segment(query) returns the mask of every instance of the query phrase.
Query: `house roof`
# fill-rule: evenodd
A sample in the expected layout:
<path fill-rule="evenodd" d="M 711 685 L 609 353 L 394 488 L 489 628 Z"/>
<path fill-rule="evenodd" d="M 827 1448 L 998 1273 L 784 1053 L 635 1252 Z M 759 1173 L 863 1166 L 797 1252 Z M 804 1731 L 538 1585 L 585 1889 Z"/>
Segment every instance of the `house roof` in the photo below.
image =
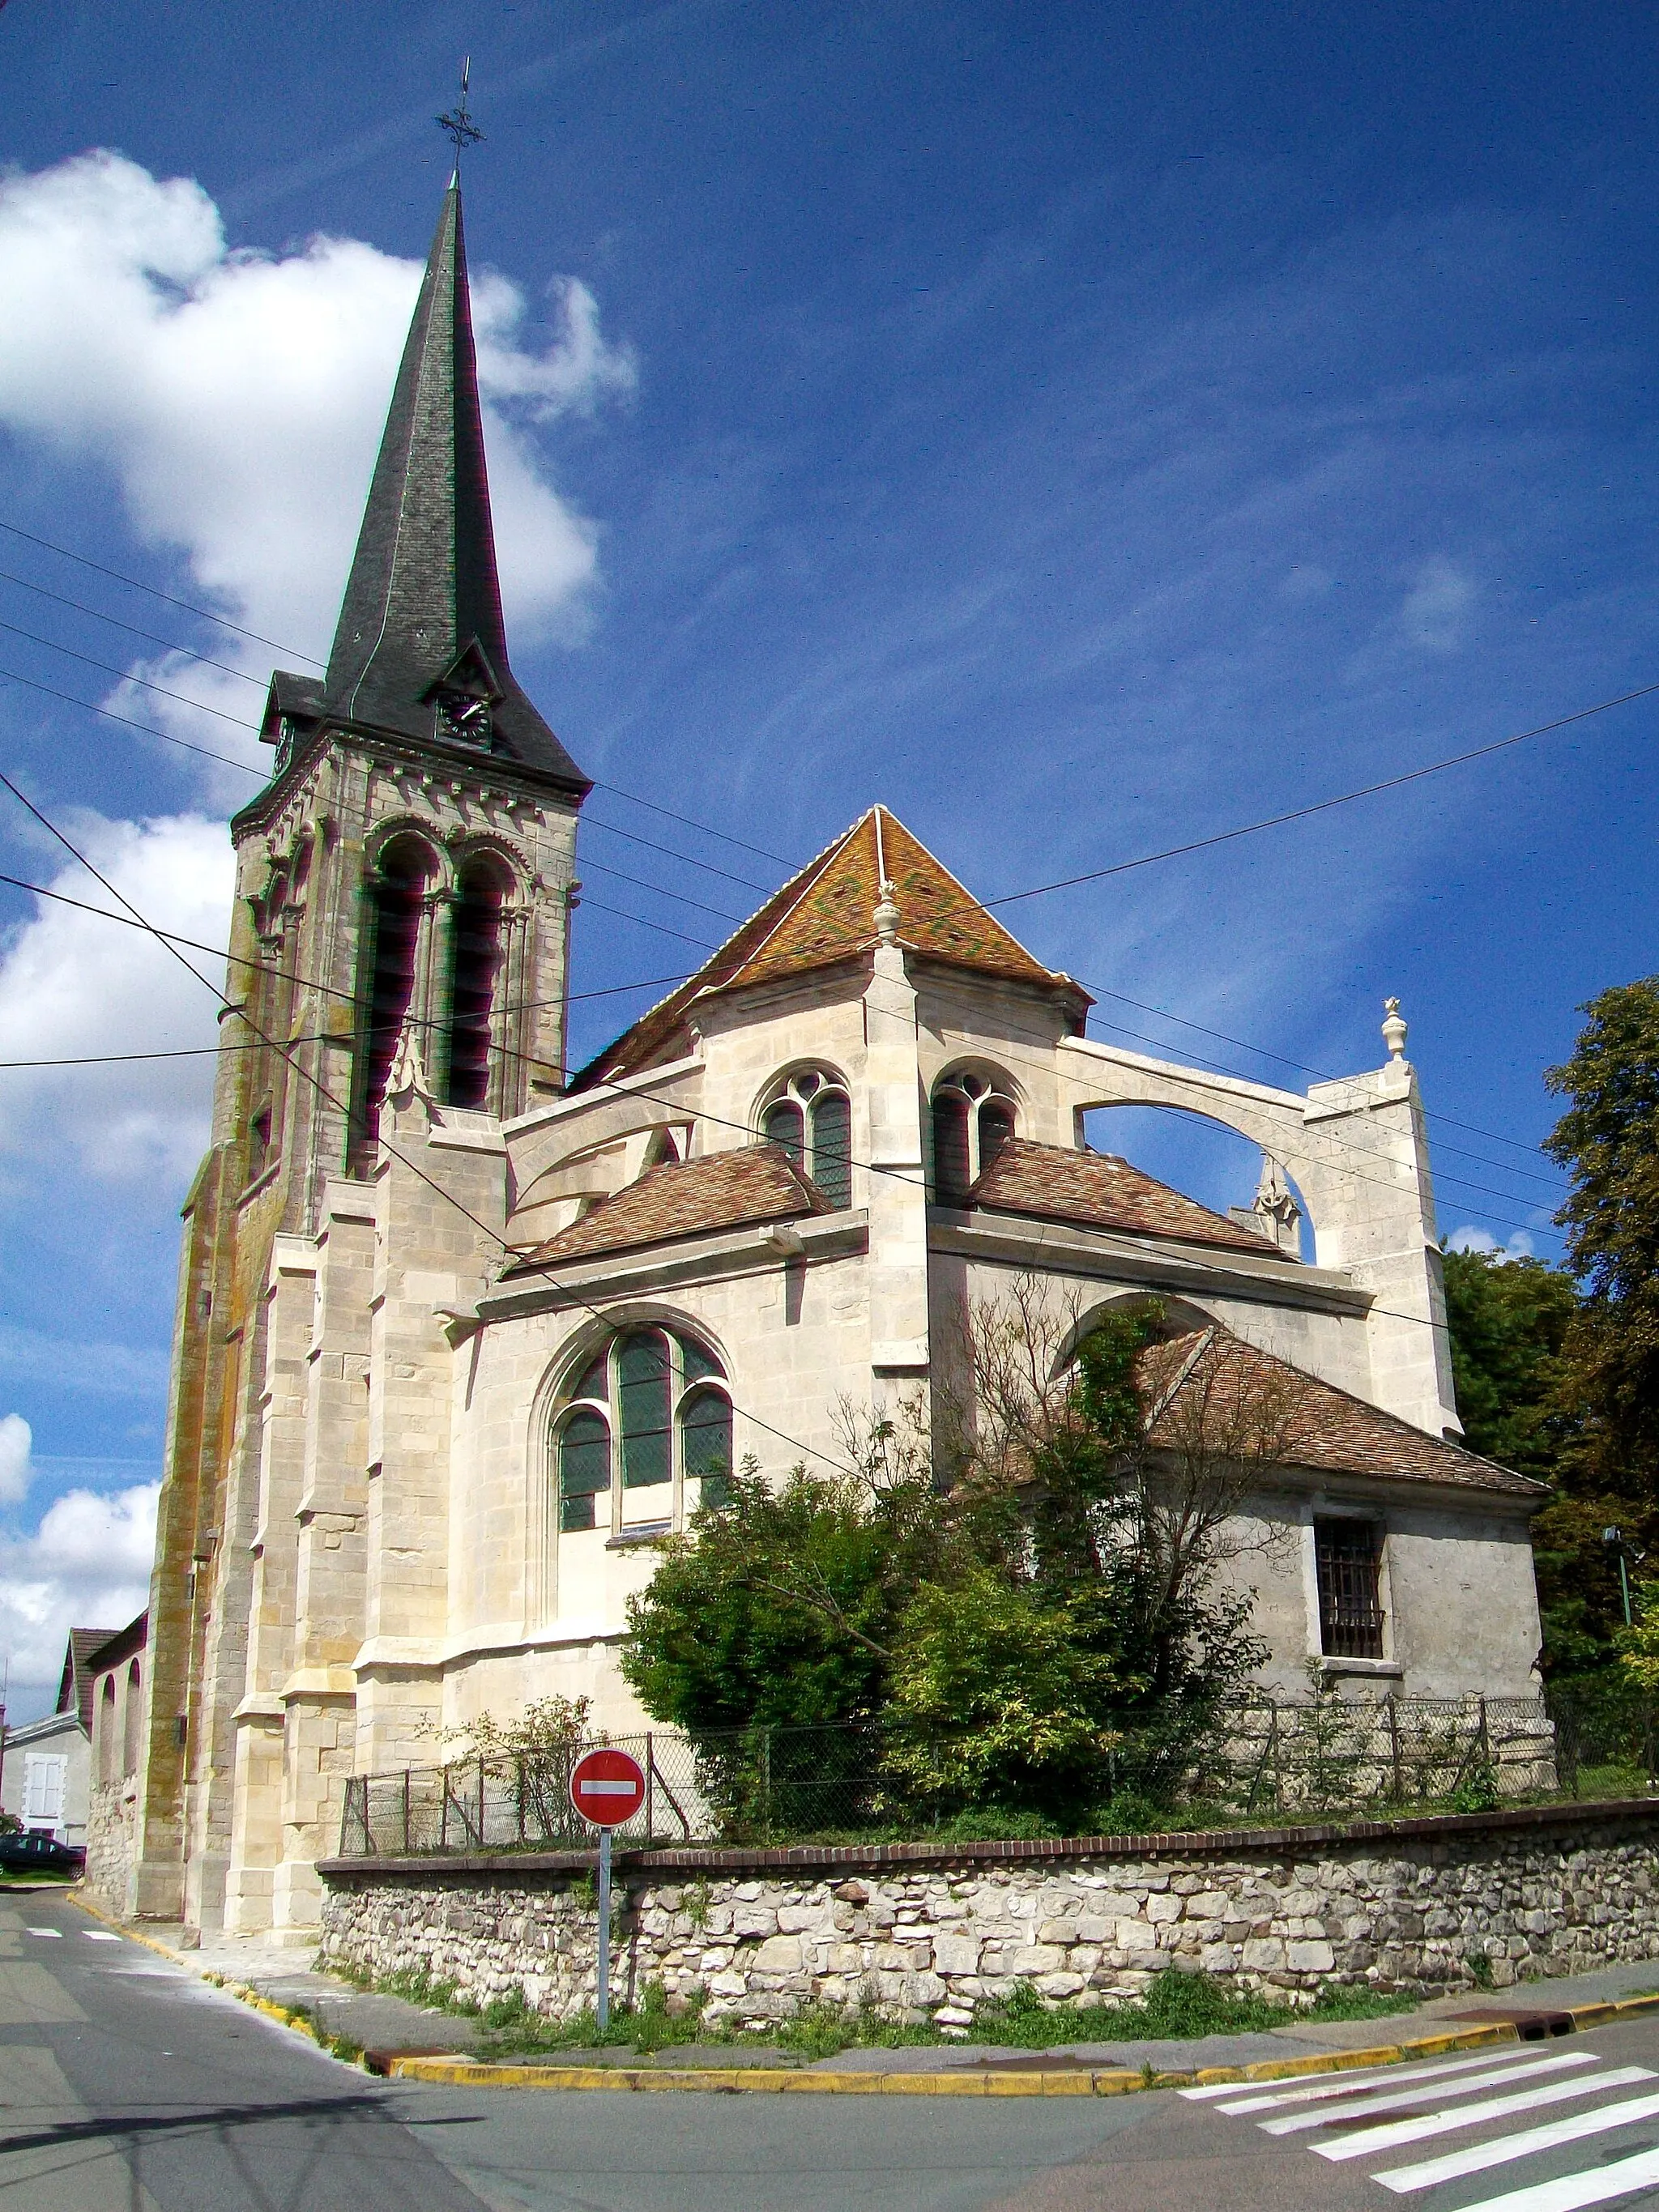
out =
<path fill-rule="evenodd" d="M 504 1271 L 509 1277 L 530 1267 L 646 1247 L 712 1231 L 835 1211 L 827 1197 L 796 1168 L 784 1147 L 766 1142 L 714 1154 L 687 1163 L 666 1162 L 600 1201 L 581 1218 Z"/>
<path fill-rule="evenodd" d="M 1207 1389 L 1218 1392 L 1224 1427 L 1227 1409 L 1256 1405 L 1284 1431 L 1279 1462 L 1313 1471 L 1416 1481 L 1542 1499 L 1547 1487 L 1420 1429 L 1240 1339 L 1218 1325 L 1147 1346 L 1137 1364 L 1139 1382 L 1153 1409 L 1149 1440 L 1172 1449 L 1182 1441 L 1181 1403 Z"/>
<path fill-rule="evenodd" d="M 1224 1218 L 1114 1156 L 1011 1138 L 967 1193 L 969 1207 L 1185 1242 L 1261 1256 L 1285 1257 L 1273 1240 Z"/>
<path fill-rule="evenodd" d="M 58 1713 L 76 1712 L 84 1729 L 90 1734 L 93 1714 L 93 1657 L 116 1632 L 106 1627 L 95 1629 L 71 1629 L 67 1642 L 56 1708 Z"/>
<path fill-rule="evenodd" d="M 779 890 L 696 972 L 572 1078 L 572 1091 L 686 1055 L 693 1043 L 686 1017 L 693 1001 L 706 994 L 787 978 L 866 956 L 878 941 L 873 917 L 884 874 L 898 910 L 897 940 L 908 951 L 927 959 L 1070 996 L 1079 1017 L 1091 1000 L 1070 978 L 1045 968 L 883 806 L 875 806 Z"/>

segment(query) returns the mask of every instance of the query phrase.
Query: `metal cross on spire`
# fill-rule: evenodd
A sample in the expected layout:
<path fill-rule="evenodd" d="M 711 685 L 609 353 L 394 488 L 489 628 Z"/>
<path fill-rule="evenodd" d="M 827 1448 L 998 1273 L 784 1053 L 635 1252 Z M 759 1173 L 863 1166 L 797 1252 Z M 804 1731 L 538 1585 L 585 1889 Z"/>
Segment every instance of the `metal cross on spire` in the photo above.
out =
<path fill-rule="evenodd" d="M 482 142 L 484 134 L 472 122 L 468 103 L 470 76 L 470 55 L 464 61 L 460 79 L 459 99 L 455 108 L 435 118 L 439 126 L 453 141 L 458 170 L 462 153 L 466 148 Z"/>

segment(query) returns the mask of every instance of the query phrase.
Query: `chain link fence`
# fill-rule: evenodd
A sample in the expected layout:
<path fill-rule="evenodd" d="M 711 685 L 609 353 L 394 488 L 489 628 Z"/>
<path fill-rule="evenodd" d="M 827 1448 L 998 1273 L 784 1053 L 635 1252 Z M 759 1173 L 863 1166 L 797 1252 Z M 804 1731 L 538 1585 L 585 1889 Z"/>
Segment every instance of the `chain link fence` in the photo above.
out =
<path fill-rule="evenodd" d="M 1147 1826 L 1174 1827 L 1236 1820 L 1373 1815 L 1414 1808 L 1479 1810 L 1508 1802 L 1641 1793 L 1656 1776 L 1653 1709 L 1644 1699 L 1603 1692 L 1528 1699 L 1255 1698 L 1228 1705 L 1178 1738 L 1127 1735 L 1101 1758 L 1097 1801 L 1105 1812 L 1139 1800 Z M 714 1731 L 694 1739 L 672 1729 L 568 1742 L 517 1757 L 473 1759 L 347 1779 L 339 1846 L 342 1857 L 591 1847 L 593 1833 L 569 1802 L 570 1771 L 583 1751 L 602 1741 L 633 1753 L 647 1778 L 642 1808 L 615 1832 L 626 1845 L 922 1838 L 972 1808 L 927 1798 L 915 1784 L 917 1743 L 872 1726 L 842 1726 Z"/>

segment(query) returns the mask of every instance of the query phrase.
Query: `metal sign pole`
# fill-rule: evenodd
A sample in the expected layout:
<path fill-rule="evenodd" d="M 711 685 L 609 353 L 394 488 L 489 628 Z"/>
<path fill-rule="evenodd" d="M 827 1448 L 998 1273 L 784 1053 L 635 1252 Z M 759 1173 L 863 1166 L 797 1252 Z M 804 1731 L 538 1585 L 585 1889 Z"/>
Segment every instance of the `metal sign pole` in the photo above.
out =
<path fill-rule="evenodd" d="M 600 1829 L 599 1866 L 599 1942 L 597 2014 L 599 2031 L 603 2034 L 608 2027 L 610 2014 L 611 1889 L 611 1830 L 608 1825 Z"/>

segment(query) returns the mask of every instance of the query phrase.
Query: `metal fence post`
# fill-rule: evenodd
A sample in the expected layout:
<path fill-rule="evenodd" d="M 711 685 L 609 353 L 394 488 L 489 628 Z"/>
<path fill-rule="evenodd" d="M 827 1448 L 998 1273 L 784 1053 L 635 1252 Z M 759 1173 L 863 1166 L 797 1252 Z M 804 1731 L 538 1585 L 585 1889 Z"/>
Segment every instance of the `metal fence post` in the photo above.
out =
<path fill-rule="evenodd" d="M 647 1785 L 646 1805 L 646 1836 L 648 1840 L 654 1836 L 654 1784 L 655 1778 L 654 1739 L 653 1733 L 647 1732 L 646 1738 L 646 1759 L 644 1763 Z"/>
<path fill-rule="evenodd" d="M 1403 1789 L 1398 1716 L 1395 1694 L 1391 1692 L 1386 1696 L 1390 1745 L 1391 1788 L 1394 1802 L 1399 1803 L 1402 1799 Z"/>
<path fill-rule="evenodd" d="M 405 1767 L 403 1777 L 403 1845 L 405 1856 L 410 1852 L 410 1808 L 411 1779 L 410 1770 Z"/>
<path fill-rule="evenodd" d="M 767 1728 L 763 1730 L 762 1743 L 762 1825 L 764 1832 L 769 1836 L 771 1826 L 771 1729 Z"/>
<path fill-rule="evenodd" d="M 485 1828 L 486 1818 L 486 1763 L 481 1756 L 478 1762 L 477 1820 L 478 1845 L 483 1847 L 486 1838 Z"/>

